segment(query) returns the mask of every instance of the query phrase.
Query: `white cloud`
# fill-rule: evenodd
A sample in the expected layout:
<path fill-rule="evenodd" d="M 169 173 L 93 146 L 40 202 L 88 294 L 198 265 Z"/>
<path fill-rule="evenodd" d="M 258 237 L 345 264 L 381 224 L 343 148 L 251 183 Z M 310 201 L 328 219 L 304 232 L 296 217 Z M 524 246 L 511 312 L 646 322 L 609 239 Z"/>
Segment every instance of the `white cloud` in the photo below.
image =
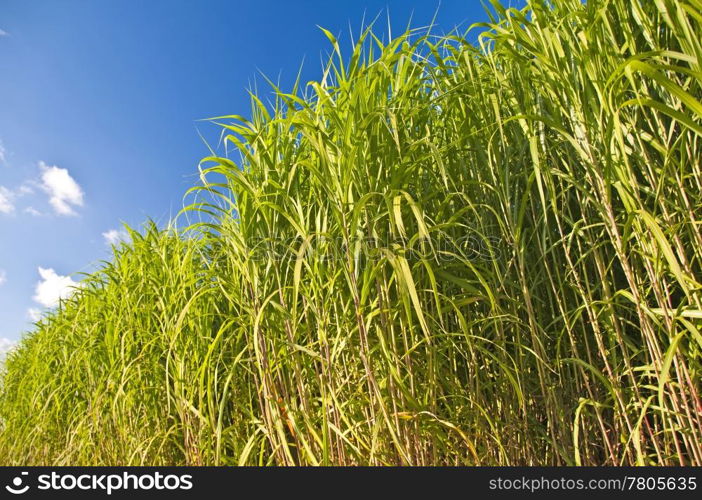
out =
<path fill-rule="evenodd" d="M 10 36 L 9 33 L 1 29 L 0 30 L 0 37 L 9 36 Z"/>
<path fill-rule="evenodd" d="M 4 337 L 0 337 L 0 361 L 2 361 L 9 352 L 17 346 L 17 342 Z"/>
<path fill-rule="evenodd" d="M 7 277 L 6 273 L 4 270 L 0 269 L 0 286 L 4 284 L 7 281 L 6 277 Z"/>
<path fill-rule="evenodd" d="M 60 168 L 56 166 L 49 166 L 40 161 L 39 165 L 42 172 L 42 187 L 45 192 L 49 194 L 49 201 L 55 212 L 60 215 L 77 215 L 73 208 L 83 206 L 83 191 L 76 181 L 71 177 L 67 169 Z"/>
<path fill-rule="evenodd" d="M 34 308 L 29 308 L 27 311 L 27 315 L 29 319 L 33 322 L 37 322 L 41 319 L 42 315 L 42 311 L 40 309 Z"/>
<path fill-rule="evenodd" d="M 14 212 L 15 207 L 13 202 L 14 194 L 13 192 L 3 186 L 0 186 L 0 213 L 7 214 Z"/>
<path fill-rule="evenodd" d="M 14 213 L 16 206 L 16 200 L 22 197 L 33 194 L 34 190 L 31 186 L 32 181 L 27 181 L 16 189 L 9 189 L 3 186 L 0 186 L 0 213 L 9 214 Z M 34 210 L 31 206 L 29 209 L 25 209 L 24 212 L 30 213 L 34 215 Z"/>
<path fill-rule="evenodd" d="M 102 235 L 105 240 L 106 244 L 111 245 L 115 245 L 122 241 L 125 241 L 128 237 L 128 233 L 123 230 L 112 229 L 102 233 Z"/>
<path fill-rule="evenodd" d="M 75 290 L 79 285 L 68 276 L 64 276 L 58 275 L 52 268 L 46 269 L 39 266 L 38 271 L 42 279 L 37 284 L 35 288 L 35 293 L 33 300 L 46 307 L 54 307 L 59 304 L 59 300 L 68 298 Z"/>
<path fill-rule="evenodd" d="M 22 196 L 32 194 L 34 194 L 34 190 L 30 184 L 36 183 L 33 181 L 27 181 L 24 183 L 15 191 L 18 196 Z"/>
<path fill-rule="evenodd" d="M 43 214 L 42 213 L 33 207 L 31 206 L 24 208 L 24 212 L 30 215 L 35 216 L 40 216 Z"/>
<path fill-rule="evenodd" d="M 7 151 L 2 142 L 1 140 L 0 143 L 0 163 L 6 163 L 6 155 Z"/>

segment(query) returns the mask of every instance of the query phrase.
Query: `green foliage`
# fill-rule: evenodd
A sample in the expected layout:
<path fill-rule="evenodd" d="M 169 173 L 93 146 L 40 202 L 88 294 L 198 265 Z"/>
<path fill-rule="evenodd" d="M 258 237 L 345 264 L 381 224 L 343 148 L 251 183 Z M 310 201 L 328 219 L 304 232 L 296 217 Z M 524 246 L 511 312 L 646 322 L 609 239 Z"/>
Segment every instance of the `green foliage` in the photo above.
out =
<path fill-rule="evenodd" d="M 701 336 L 702 320 L 702 108 L 700 0 L 533 0 L 523 12 L 496 6 L 497 18 L 473 45 L 457 34 L 439 37 L 415 30 L 384 44 L 369 28 L 346 55 L 328 31 L 333 52 L 320 80 L 286 94 L 275 87 L 271 105 L 253 93 L 251 117 L 228 116 L 216 118 L 236 156 L 206 158 L 185 216 L 200 217 L 186 232 L 148 230 L 115 250 L 115 258 L 37 327 L 8 358 L 0 398 L 0 461 L 4 464 L 406 464 L 429 465 L 492 464 L 702 464 Z"/>

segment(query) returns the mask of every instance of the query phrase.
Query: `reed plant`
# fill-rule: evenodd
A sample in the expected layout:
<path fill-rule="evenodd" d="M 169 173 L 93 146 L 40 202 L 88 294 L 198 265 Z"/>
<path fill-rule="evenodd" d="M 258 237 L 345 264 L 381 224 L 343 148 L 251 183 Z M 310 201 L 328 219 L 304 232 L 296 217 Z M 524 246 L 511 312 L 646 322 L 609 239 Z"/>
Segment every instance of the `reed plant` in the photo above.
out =
<path fill-rule="evenodd" d="M 702 1 L 692 0 L 531 0 L 522 11 L 495 4 L 492 22 L 442 36 L 420 28 L 388 40 L 369 27 L 346 50 L 327 30 L 331 54 L 318 81 L 252 94 L 250 113 L 215 118 L 229 152 L 204 158 L 200 168 L 201 182 L 188 192 L 179 230 L 149 226 L 115 249 L 114 258 L 82 281 L 81 289 L 38 324 L 7 359 L 0 394 L 0 462 L 4 464 L 265 465 L 702 465 L 702 168 Z"/>

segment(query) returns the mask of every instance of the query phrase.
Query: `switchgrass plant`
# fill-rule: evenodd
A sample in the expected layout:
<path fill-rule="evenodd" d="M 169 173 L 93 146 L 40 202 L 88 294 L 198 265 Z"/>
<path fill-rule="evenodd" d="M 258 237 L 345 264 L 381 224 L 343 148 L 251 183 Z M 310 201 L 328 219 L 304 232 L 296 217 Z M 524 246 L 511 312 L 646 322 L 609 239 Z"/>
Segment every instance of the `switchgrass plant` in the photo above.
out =
<path fill-rule="evenodd" d="M 700 0 L 532 0 L 523 11 L 495 6 L 494 20 L 467 33 L 439 36 L 417 29 L 385 42 L 369 27 L 346 53 L 327 30 L 332 52 L 319 81 L 251 96 L 251 115 L 217 117 L 231 154 L 203 159 L 200 184 L 189 191 L 188 230 L 132 232 L 132 242 L 116 248 L 113 260 L 83 281 L 82 289 L 42 321 L 7 360 L 0 400 L 0 461 L 5 464 L 378 465 L 549 465 L 702 465 L 701 348 L 702 302 L 702 118 Z"/>

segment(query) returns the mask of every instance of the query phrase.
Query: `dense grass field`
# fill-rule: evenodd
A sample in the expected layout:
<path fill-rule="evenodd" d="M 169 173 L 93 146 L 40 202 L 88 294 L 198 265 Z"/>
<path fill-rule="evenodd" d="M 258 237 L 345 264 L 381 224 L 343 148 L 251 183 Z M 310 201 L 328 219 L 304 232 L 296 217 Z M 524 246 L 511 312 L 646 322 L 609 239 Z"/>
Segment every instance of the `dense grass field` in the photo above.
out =
<path fill-rule="evenodd" d="M 186 208 L 168 231 L 149 225 L 114 250 L 114 259 L 82 282 L 82 288 L 36 326 L 7 359 L 0 390 L 0 462 L 4 464 L 108 465 L 353 464 L 481 465 L 702 464 L 702 29 L 702 0 L 533 0 L 524 11 L 497 9 L 494 23 L 441 37 L 421 28 L 391 39 L 370 28 L 345 49 L 328 31 L 331 57 L 316 82 L 251 94 L 251 111 L 217 118 L 230 154 L 203 159 L 200 183 L 186 194 Z"/>

